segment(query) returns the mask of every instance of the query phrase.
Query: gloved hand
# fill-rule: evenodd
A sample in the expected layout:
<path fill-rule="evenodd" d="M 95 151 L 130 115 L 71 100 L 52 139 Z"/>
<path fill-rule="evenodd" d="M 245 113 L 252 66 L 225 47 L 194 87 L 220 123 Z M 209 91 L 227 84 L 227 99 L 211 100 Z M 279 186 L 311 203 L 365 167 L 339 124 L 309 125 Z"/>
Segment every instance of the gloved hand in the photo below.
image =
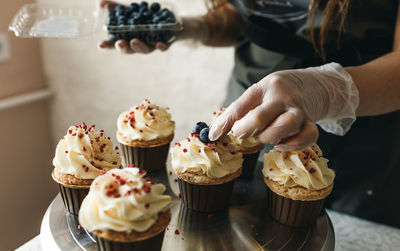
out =
<path fill-rule="evenodd" d="M 315 123 L 319 124 L 325 131 L 339 135 L 344 135 L 350 128 L 356 117 L 356 109 L 359 103 L 358 91 L 349 73 L 340 65 L 336 63 L 332 63 L 321 66 L 303 69 L 279 71 L 271 74 L 252 86 L 240 97 L 228 107 L 224 113 L 211 125 L 209 137 L 212 141 L 231 130 L 236 137 L 245 138 L 254 135 L 261 143 L 274 144 L 277 150 L 284 151 L 301 150 L 316 142 L 318 135 L 318 130 Z"/>
<path fill-rule="evenodd" d="M 128 42 L 124 40 L 120 40 L 113 42 L 108 40 L 104 40 L 99 43 L 99 48 L 104 49 L 116 49 L 122 53 L 127 54 L 139 53 L 146 54 L 150 53 L 157 49 L 161 51 L 166 51 L 170 47 L 171 43 L 158 42 L 153 46 L 148 45 L 144 43 L 138 39 L 134 38 Z M 176 33 L 177 40 L 190 40 L 203 42 L 208 39 L 208 28 L 204 21 L 202 17 L 183 17 L 182 20 L 183 26 L 183 30 Z M 114 9 L 118 3 L 111 1 L 105 0 L 101 0 L 99 4 L 100 8 L 106 8 L 110 10 Z"/>

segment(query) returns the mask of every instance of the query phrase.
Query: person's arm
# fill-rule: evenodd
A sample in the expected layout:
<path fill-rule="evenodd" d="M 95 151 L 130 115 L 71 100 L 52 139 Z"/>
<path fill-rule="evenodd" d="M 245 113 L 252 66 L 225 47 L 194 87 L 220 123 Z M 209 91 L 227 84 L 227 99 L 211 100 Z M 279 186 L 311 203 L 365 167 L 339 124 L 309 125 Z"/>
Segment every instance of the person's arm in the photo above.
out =
<path fill-rule="evenodd" d="M 182 20 L 184 28 L 183 31 L 177 34 L 177 40 L 193 40 L 198 41 L 205 45 L 212 46 L 228 46 L 235 45 L 242 36 L 243 36 L 245 24 L 235 7 L 225 0 L 217 0 L 215 8 L 209 10 L 206 15 L 189 17 L 183 17 Z M 122 52 L 127 54 L 136 53 L 149 53 L 157 49 L 161 51 L 167 50 L 170 45 L 158 41 L 155 46 L 149 46 L 137 39 L 132 39 L 129 43 L 123 40 L 120 40 L 114 43 L 106 40 L 100 42 L 99 47 L 103 49 L 111 49 L 115 48 Z M 115 8 L 116 3 L 112 1 L 103 0 L 99 3 L 101 8 Z"/>
<path fill-rule="evenodd" d="M 394 37 L 393 51 L 390 53 L 361 66 L 353 67 L 346 67 L 359 91 L 360 101 L 357 111 L 357 116 L 366 116 L 382 114 L 394 111 L 400 109 L 400 6 L 398 9 L 397 19 Z"/>
<path fill-rule="evenodd" d="M 362 66 L 344 68 L 340 65 L 333 63 L 321 66 L 303 69 L 279 71 L 269 75 L 248 89 L 245 93 L 229 106 L 223 114 L 218 117 L 210 129 L 210 139 L 215 140 L 232 129 L 233 134 L 238 137 L 256 136 L 260 142 L 268 144 L 276 144 L 275 148 L 282 151 L 300 150 L 316 142 L 318 136 L 317 123 L 326 131 L 341 135 L 345 134 L 357 116 L 375 115 L 388 113 L 400 109 L 400 14 L 398 14 L 394 40 L 393 52 L 378 58 Z"/>

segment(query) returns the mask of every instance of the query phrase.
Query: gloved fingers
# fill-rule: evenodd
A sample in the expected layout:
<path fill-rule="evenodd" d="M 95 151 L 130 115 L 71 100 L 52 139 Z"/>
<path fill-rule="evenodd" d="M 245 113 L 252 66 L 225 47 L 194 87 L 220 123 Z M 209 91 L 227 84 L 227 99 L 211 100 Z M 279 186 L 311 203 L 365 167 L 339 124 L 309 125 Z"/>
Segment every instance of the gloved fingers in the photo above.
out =
<path fill-rule="evenodd" d="M 130 41 L 130 46 L 131 50 L 137 53 L 140 53 L 147 54 L 153 51 L 154 49 L 154 47 L 151 47 L 147 45 L 138 39 L 136 38 L 135 38 Z"/>
<path fill-rule="evenodd" d="M 239 120 L 234 123 L 232 130 L 233 135 L 239 138 L 245 138 L 257 135 L 270 125 L 277 117 L 285 111 L 284 104 L 275 102 L 273 103 L 264 103 L 251 110 L 243 117 Z"/>
<path fill-rule="evenodd" d="M 118 40 L 115 44 L 115 48 L 120 52 L 126 54 L 131 54 L 135 52 L 135 51 L 132 50 L 132 49 L 125 40 Z"/>
<path fill-rule="evenodd" d="M 100 8 L 107 8 L 109 10 L 113 10 L 116 6 L 117 5 L 119 4 L 113 1 L 103 0 L 101 0 L 99 4 Z"/>
<path fill-rule="evenodd" d="M 108 40 L 105 40 L 101 41 L 98 45 L 98 47 L 101 49 L 115 49 L 115 45 L 114 45 L 115 43 Z"/>
<path fill-rule="evenodd" d="M 245 116 L 248 112 L 256 107 L 262 103 L 263 91 L 259 84 L 255 84 L 249 88 L 222 113 L 213 123 L 210 128 L 209 137 L 212 141 L 216 140 L 224 134 L 226 134 L 232 127 L 235 122 Z"/>
<path fill-rule="evenodd" d="M 301 111 L 293 109 L 282 114 L 273 121 L 266 129 L 256 136 L 259 141 L 265 144 L 275 144 L 280 143 L 281 139 L 285 139 L 294 135 L 298 133 L 301 129 L 304 121 L 304 117 Z"/>
<path fill-rule="evenodd" d="M 317 141 L 319 134 L 318 129 L 315 123 L 314 123 L 310 120 L 307 119 L 299 133 L 292 136 L 284 139 L 276 145 L 275 146 L 274 148 L 279 151 L 292 151 L 303 150 L 307 147 L 313 144 Z"/>
<path fill-rule="evenodd" d="M 155 44 L 155 48 L 163 52 L 167 50 L 169 48 L 170 44 L 167 44 L 162 42 L 158 42 Z"/>

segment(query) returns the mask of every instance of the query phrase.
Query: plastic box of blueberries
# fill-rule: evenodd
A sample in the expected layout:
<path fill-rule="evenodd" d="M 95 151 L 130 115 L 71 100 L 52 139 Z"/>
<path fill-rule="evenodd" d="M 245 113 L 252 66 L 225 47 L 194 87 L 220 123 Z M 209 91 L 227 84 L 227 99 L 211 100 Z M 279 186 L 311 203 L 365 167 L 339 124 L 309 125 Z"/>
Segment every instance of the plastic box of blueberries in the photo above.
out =
<path fill-rule="evenodd" d="M 9 30 L 14 31 L 15 35 L 19 37 L 73 38 L 90 37 L 100 32 L 107 31 L 112 42 L 121 39 L 129 41 L 133 38 L 137 38 L 150 45 L 154 45 L 157 41 L 170 42 L 175 39 L 176 32 L 183 29 L 181 19 L 177 16 L 176 11 L 171 3 L 165 2 L 150 2 L 142 1 L 122 5 L 117 2 L 108 4 L 105 9 L 99 9 L 99 5 L 90 5 L 72 6 L 65 4 L 61 5 L 48 3 L 35 3 L 27 4 L 21 7 L 9 25 Z"/>
<path fill-rule="evenodd" d="M 107 28 L 111 41 L 116 41 L 121 39 L 129 42 L 131 39 L 136 38 L 147 44 L 152 45 L 159 41 L 166 43 L 171 42 L 175 37 L 176 32 L 182 29 L 182 23 L 178 16 L 176 16 L 174 7 L 168 3 L 161 3 L 157 2 L 149 3 L 145 1 L 138 3 L 134 2 L 129 5 L 108 5 L 108 15 L 106 21 Z"/>

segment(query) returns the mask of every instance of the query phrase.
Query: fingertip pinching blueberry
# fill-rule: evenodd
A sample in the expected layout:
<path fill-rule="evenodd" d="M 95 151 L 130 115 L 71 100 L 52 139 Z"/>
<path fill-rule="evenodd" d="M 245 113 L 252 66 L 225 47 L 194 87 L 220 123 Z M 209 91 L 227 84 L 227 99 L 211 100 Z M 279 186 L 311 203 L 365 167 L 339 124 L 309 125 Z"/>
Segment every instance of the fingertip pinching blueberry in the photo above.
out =
<path fill-rule="evenodd" d="M 202 142 L 206 144 L 211 142 L 209 138 L 209 129 L 210 128 L 207 127 L 203 128 L 200 132 L 199 137 Z"/>

